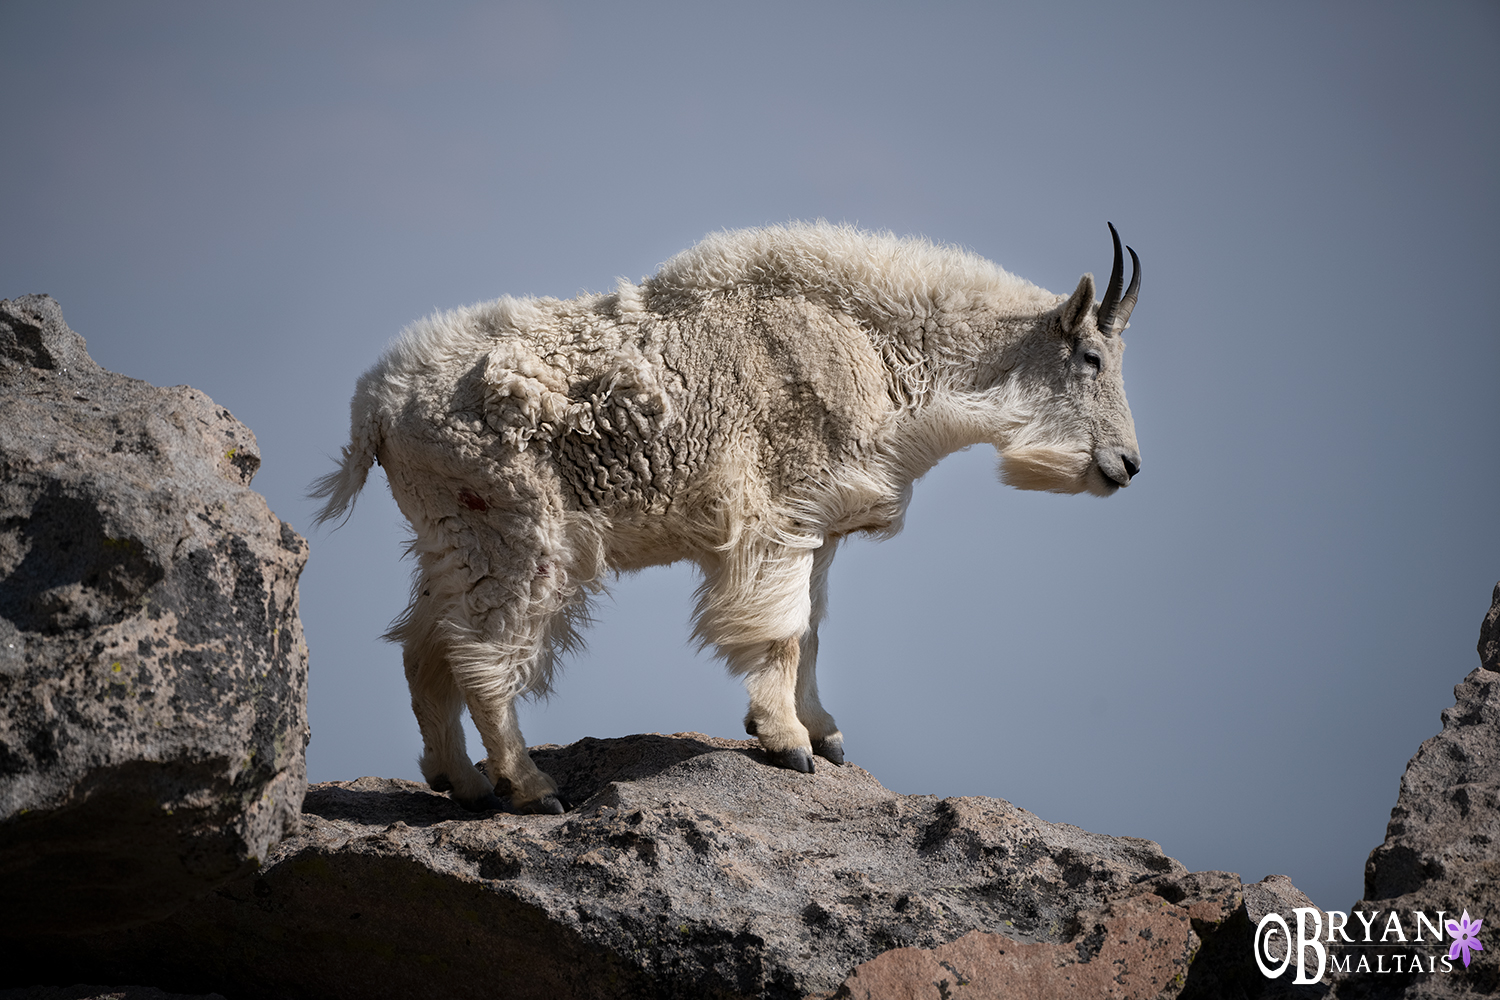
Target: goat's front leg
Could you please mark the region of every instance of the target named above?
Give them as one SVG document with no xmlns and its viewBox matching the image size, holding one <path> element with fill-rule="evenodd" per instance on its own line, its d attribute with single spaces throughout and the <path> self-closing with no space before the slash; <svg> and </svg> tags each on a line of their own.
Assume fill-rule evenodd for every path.
<svg viewBox="0 0 1500 1000">
<path fill-rule="evenodd" d="M 800 639 L 795 691 L 797 716 L 810 733 L 812 752 L 839 766 L 844 763 L 843 736 L 833 718 L 822 706 L 816 680 L 816 668 L 818 649 L 818 624 L 826 616 L 828 575 L 839 541 L 838 537 L 830 537 L 814 552 L 810 583 L 810 617 L 808 629 Z"/>
<path fill-rule="evenodd" d="M 750 701 L 745 721 L 746 731 L 757 737 L 774 764 L 808 773 L 813 772 L 813 740 L 798 711 L 798 670 L 802 636 L 808 633 L 811 610 L 810 582 L 814 563 L 811 547 L 795 547 L 753 538 L 704 562 L 705 583 L 699 600 L 697 634 L 718 646 L 732 674 L 743 675 Z"/>
<path fill-rule="evenodd" d="M 795 700 L 797 716 L 809 733 L 813 753 L 837 765 L 844 764 L 843 737 L 834 719 L 821 705 L 816 680 L 816 664 L 818 644 L 817 627 L 814 623 L 801 639 L 795 686 Z"/>
<path fill-rule="evenodd" d="M 755 658 L 746 657 L 734 666 L 746 672 L 745 684 L 751 699 L 745 721 L 746 732 L 756 736 L 775 764 L 806 773 L 813 773 L 812 742 L 808 729 L 798 717 L 796 693 L 800 644 L 796 637 L 767 643 Z"/>
</svg>

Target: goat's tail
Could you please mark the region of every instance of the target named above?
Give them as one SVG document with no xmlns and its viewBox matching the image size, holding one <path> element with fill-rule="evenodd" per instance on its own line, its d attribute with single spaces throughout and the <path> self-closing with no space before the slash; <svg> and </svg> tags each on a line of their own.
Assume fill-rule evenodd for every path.
<svg viewBox="0 0 1500 1000">
<path fill-rule="evenodd" d="M 379 426 L 372 413 L 361 413 L 356 406 L 352 422 L 350 443 L 343 447 L 339 469 L 314 481 L 308 495 L 312 498 L 326 498 L 327 502 L 315 517 L 315 524 L 321 524 L 339 517 L 352 510 L 356 497 L 364 486 L 371 467 L 377 460 L 377 450 L 380 437 Z"/>
</svg>

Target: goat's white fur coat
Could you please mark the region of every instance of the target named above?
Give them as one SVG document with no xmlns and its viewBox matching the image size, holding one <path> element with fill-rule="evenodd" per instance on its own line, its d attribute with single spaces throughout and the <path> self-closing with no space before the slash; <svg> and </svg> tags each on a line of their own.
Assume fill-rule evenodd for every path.
<svg viewBox="0 0 1500 1000">
<path fill-rule="evenodd" d="M 420 765 L 429 782 L 472 806 L 495 804 L 490 780 L 521 809 L 559 810 L 556 785 L 529 760 L 516 720 L 515 697 L 547 691 L 558 654 L 573 647 L 587 600 L 607 574 L 691 558 L 704 573 L 695 613 L 697 637 L 715 646 L 750 691 L 747 727 L 780 764 L 810 771 L 812 751 L 840 762 L 842 737 L 817 695 L 815 660 L 829 566 L 840 538 L 851 531 L 897 533 L 914 482 L 946 454 L 983 441 L 1000 449 L 1006 481 L 1023 488 L 1108 494 L 1139 468 L 1134 431 L 1120 376 L 1121 338 L 1098 328 L 1089 274 L 1071 297 L 1054 295 L 965 251 L 820 223 L 715 234 L 671 260 L 644 282 L 570 300 L 510 297 L 432 316 L 410 328 L 359 381 L 341 467 L 317 485 L 325 521 L 347 510 L 378 460 L 413 531 L 418 567 L 411 606 L 395 625 L 425 746 Z M 459 718 L 466 704 L 488 749 L 487 778 L 468 759 Z"/>
</svg>

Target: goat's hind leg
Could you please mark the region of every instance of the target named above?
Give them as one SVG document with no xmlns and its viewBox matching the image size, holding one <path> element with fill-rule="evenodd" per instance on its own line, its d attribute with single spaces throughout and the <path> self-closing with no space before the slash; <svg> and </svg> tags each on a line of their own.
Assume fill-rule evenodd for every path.
<svg viewBox="0 0 1500 1000">
<path fill-rule="evenodd" d="M 469 702 L 470 710 L 485 742 L 488 756 L 486 766 L 497 792 L 506 792 L 510 797 L 512 809 L 521 813 L 562 814 L 568 809 L 555 782 L 549 775 L 539 769 L 530 757 L 517 718 L 514 695 L 478 695 L 470 693 Z"/>
<path fill-rule="evenodd" d="M 450 644 L 449 664 L 487 751 L 486 772 L 498 795 L 510 795 L 512 809 L 526 813 L 564 813 L 566 806 L 553 779 L 532 762 L 518 723 L 515 705 L 517 697 L 548 692 L 557 655 L 574 643 L 573 622 L 584 616 L 582 588 L 568 583 L 568 564 L 546 552 L 531 551 L 497 538 L 490 542 L 489 562 L 492 574 L 510 566 L 510 577 L 489 576 L 465 596 L 462 635 Z"/>
<path fill-rule="evenodd" d="M 451 793 L 454 799 L 472 812 L 502 808 L 502 802 L 494 793 L 490 781 L 475 768 L 468 755 L 461 719 L 464 697 L 453 676 L 444 646 L 434 633 L 431 622 L 419 621 L 424 608 L 419 604 L 413 607 L 406 624 L 414 634 L 404 636 L 403 659 L 412 705 L 423 738 L 423 751 L 419 763 L 423 776 L 434 791 Z"/>
<path fill-rule="evenodd" d="M 434 657 L 407 657 L 407 671 L 412 690 L 412 704 L 424 738 L 424 752 L 420 761 L 424 776 L 435 791 L 449 791 L 463 807 L 476 811 L 504 808 L 500 794 L 510 795 L 512 808 L 519 812 L 561 813 L 565 810 L 554 781 L 532 763 L 518 724 L 514 704 L 517 693 L 515 679 L 525 673 L 525 666 L 516 664 L 516 650 L 510 645 L 476 639 L 456 639 L 441 645 L 441 655 Z M 487 749 L 486 774 L 480 772 L 468 759 L 460 712 L 467 706 Z"/>
</svg>

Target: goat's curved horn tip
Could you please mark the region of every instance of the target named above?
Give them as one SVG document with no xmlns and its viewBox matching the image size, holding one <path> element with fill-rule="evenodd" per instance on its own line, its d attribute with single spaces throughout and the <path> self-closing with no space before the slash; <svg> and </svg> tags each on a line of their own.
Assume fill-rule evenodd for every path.
<svg viewBox="0 0 1500 1000">
<path fill-rule="evenodd" d="M 1122 331 L 1128 324 L 1129 319 L 1138 298 L 1141 274 L 1140 264 L 1138 256 L 1133 249 L 1127 246 L 1132 262 L 1132 276 L 1129 285 L 1119 303 L 1114 320 L 1114 326 L 1117 331 Z"/>
<path fill-rule="evenodd" d="M 1113 260 L 1111 273 L 1101 302 L 1096 315 L 1098 327 L 1105 336 L 1111 336 L 1117 329 L 1115 318 L 1124 285 L 1123 266 L 1123 255 L 1119 235 L 1112 223 L 1107 222 L 1112 237 L 1113 249 Z"/>
</svg>

